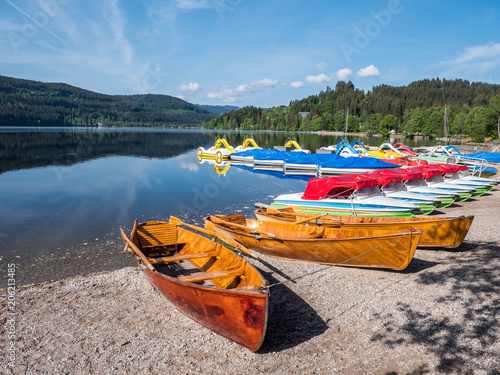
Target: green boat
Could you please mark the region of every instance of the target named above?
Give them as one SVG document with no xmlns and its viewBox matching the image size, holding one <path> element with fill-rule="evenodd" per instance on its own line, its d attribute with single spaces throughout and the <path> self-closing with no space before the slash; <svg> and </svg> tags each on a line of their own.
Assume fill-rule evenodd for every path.
<svg viewBox="0 0 500 375">
<path fill-rule="evenodd" d="M 390 212 L 368 211 L 362 211 L 350 210 L 350 211 L 321 208 L 310 207 L 304 206 L 292 206 L 280 204 L 272 203 L 271 206 L 278 208 L 294 207 L 295 212 L 305 213 L 326 214 L 344 216 L 376 217 L 413 217 L 419 211 L 400 211 Z"/>
</svg>

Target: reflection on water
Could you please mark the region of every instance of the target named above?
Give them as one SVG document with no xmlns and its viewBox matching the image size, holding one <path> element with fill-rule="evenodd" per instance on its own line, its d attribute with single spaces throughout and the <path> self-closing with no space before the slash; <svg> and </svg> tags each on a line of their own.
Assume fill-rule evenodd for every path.
<svg viewBox="0 0 500 375">
<path fill-rule="evenodd" d="M 197 147 L 201 144 L 212 142 L 212 137 L 202 132 L 182 132 L 169 130 L 157 131 L 152 130 L 140 131 L 105 129 L 76 129 L 70 128 L 57 131 L 53 129 L 46 131 L 42 129 L 35 131 L 3 132 L 0 128 L 0 148 L 1 152 L 0 167 L 0 173 L 12 170 L 23 169 L 51 165 L 66 166 L 90 160 L 114 155 L 133 156 L 139 156 L 155 158 L 166 158 L 181 154 L 186 151 Z"/>
<path fill-rule="evenodd" d="M 236 146 L 248 135 L 235 132 L 218 133 L 201 131 L 101 130 L 50 129 L 32 130 L 2 129 L 0 133 L 0 219 L 0 263 L 16 262 L 19 273 L 17 279 L 18 284 L 43 281 L 96 271 L 112 269 L 132 264 L 130 255 L 122 253 L 123 243 L 119 235 L 119 227 L 129 231 L 135 218 L 141 221 L 166 219 L 173 214 L 188 222 L 202 225 L 202 217 L 212 214 L 227 214 L 239 212 L 252 216 L 254 202 L 270 203 L 276 195 L 304 190 L 307 181 L 253 173 L 240 168 L 230 168 L 222 175 L 215 174 L 213 165 L 196 162 L 196 147 L 211 147 L 218 136 L 224 135 L 230 144 Z M 323 137 L 312 134 L 260 133 L 253 135 L 259 146 L 271 148 L 275 145 L 283 145 L 290 136 L 294 136 L 303 148 L 313 149 L 338 142 L 336 137 Z M 2 286 L 7 275 L 2 274 Z"/>
</svg>

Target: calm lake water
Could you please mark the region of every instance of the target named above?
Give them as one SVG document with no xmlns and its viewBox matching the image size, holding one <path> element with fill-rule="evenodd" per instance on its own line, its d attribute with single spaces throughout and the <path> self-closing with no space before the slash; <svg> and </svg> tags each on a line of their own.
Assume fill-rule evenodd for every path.
<svg viewBox="0 0 500 375">
<path fill-rule="evenodd" d="M 200 145 L 208 149 L 218 137 L 224 136 L 232 146 L 240 145 L 246 136 L 251 135 L 261 147 L 266 148 L 284 144 L 288 138 L 293 136 L 304 149 L 314 150 L 320 147 L 338 143 L 340 137 L 311 134 L 261 132 L 257 133 L 223 132 L 190 130 L 35 128 L 0 128 L 0 256 L 2 288 L 6 285 L 7 263 L 16 263 L 17 270 L 16 279 L 17 285 L 52 280 L 97 271 L 109 270 L 133 264 L 130 254 L 122 252 L 124 245 L 119 233 L 120 227 L 129 233 L 134 220 L 167 220 L 171 214 L 189 223 L 203 224 L 202 218 L 209 214 L 228 214 L 240 212 L 251 218 L 254 202 L 270 204 L 276 195 L 305 190 L 307 180 L 274 175 L 258 174 L 231 165 L 224 176 L 217 174 L 213 165 L 196 162 L 196 150 Z M 361 139 L 365 144 L 378 145 L 382 142 L 381 138 Z M 434 141 L 424 141 L 418 145 L 431 145 Z M 410 141 L 404 141 L 411 146 L 416 145 Z"/>
</svg>

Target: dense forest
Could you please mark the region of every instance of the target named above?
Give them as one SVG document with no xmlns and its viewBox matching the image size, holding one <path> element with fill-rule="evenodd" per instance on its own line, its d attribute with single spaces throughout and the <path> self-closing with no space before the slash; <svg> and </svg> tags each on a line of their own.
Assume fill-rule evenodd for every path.
<svg viewBox="0 0 500 375">
<path fill-rule="evenodd" d="M 129 126 L 162 127 L 197 125 L 208 119 L 213 118 L 213 114 L 206 110 L 177 98 L 166 95 L 144 95 L 114 96 L 97 93 L 61 83 L 46 83 L 0 76 L 0 126 Z"/>
<path fill-rule="evenodd" d="M 221 115 L 205 122 L 203 126 L 208 129 L 278 130 L 299 131 L 345 131 L 346 127 L 348 132 L 361 132 L 386 135 L 391 131 L 409 136 L 420 135 L 432 137 L 455 136 L 464 136 L 482 140 L 487 137 L 499 138 L 500 128 L 500 85 L 471 82 L 464 80 L 444 80 L 438 79 L 415 81 L 407 86 L 395 87 L 384 85 L 377 86 L 367 93 L 354 87 L 352 82 L 339 81 L 334 89 L 328 87 L 317 95 L 290 102 L 288 106 L 275 107 L 270 109 L 247 107 Z"/>
</svg>

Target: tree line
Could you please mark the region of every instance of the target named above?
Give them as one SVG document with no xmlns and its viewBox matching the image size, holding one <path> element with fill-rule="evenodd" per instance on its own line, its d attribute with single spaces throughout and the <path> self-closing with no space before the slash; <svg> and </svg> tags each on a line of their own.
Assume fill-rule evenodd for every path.
<svg viewBox="0 0 500 375">
<path fill-rule="evenodd" d="M 352 82 L 339 81 L 334 89 L 328 87 L 317 95 L 313 95 L 301 100 L 291 101 L 289 105 L 265 109 L 250 106 L 226 113 L 205 122 L 203 126 L 208 129 L 278 130 L 295 131 L 341 131 L 388 135 L 391 130 L 409 136 L 419 135 L 432 137 L 455 136 L 459 137 L 463 136 L 481 140 L 487 137 L 500 138 L 500 85 L 466 81 L 461 79 L 449 80 L 436 78 L 414 82 L 407 86 L 397 87 L 382 85 L 374 87 L 372 91 L 365 92 L 355 88 Z M 445 134 L 445 121 L 447 122 L 449 131 Z"/>
<path fill-rule="evenodd" d="M 215 116 L 211 113 L 195 105 L 167 95 L 106 95 L 59 83 L 46 83 L 0 76 L 0 126 L 119 126 L 164 127 L 198 125 L 204 121 Z"/>
</svg>

